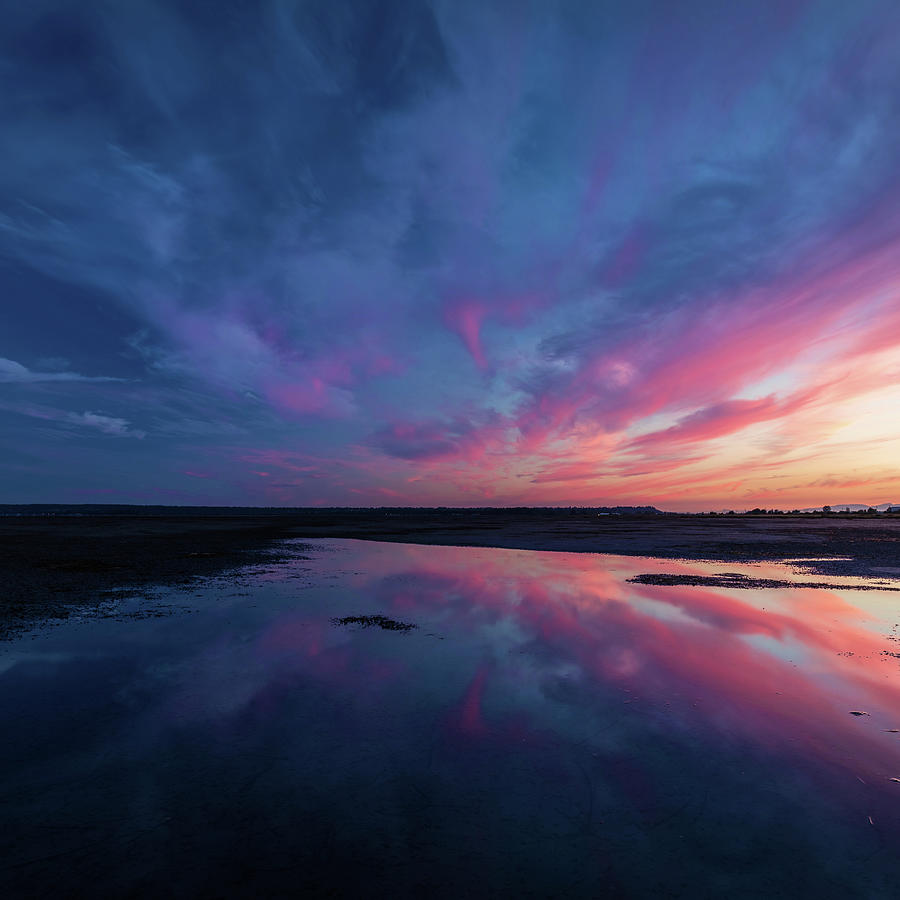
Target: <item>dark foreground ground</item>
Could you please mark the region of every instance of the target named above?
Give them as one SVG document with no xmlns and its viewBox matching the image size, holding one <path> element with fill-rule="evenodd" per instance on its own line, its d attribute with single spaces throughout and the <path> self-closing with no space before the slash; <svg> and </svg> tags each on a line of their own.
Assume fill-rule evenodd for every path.
<svg viewBox="0 0 900 900">
<path fill-rule="evenodd" d="M 6 637 L 46 619 L 64 617 L 75 607 L 100 603 L 112 591 L 186 582 L 253 562 L 276 561 L 288 551 L 278 543 L 284 539 L 324 537 L 435 544 L 603 553 L 670 558 L 752 561 L 829 557 L 809 564 L 810 573 L 900 578 L 900 516 L 829 515 L 825 516 L 600 516 L 584 511 L 548 510 L 273 510 L 141 508 L 4 507 L 0 519 L 0 636 Z"/>
</svg>

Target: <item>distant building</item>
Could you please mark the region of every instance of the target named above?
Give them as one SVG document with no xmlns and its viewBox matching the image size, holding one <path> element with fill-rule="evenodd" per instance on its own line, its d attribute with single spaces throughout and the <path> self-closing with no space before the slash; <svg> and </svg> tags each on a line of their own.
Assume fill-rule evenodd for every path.
<svg viewBox="0 0 900 900">
<path fill-rule="evenodd" d="M 887 508 L 886 512 L 891 513 L 900 513 L 900 505 L 892 505 Z"/>
</svg>

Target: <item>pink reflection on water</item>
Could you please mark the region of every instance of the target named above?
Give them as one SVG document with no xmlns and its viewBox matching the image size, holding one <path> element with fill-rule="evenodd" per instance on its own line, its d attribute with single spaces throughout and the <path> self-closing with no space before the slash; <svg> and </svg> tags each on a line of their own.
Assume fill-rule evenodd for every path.
<svg viewBox="0 0 900 900">
<path fill-rule="evenodd" d="M 569 740 L 599 741 L 608 770 L 637 805 L 653 804 L 654 791 L 665 789 L 648 775 L 641 755 L 655 741 L 673 741 L 703 754 L 754 753 L 815 778 L 828 795 L 839 793 L 862 815 L 893 822 L 897 785 L 887 779 L 900 776 L 900 735 L 887 731 L 900 725 L 900 660 L 888 654 L 900 651 L 890 635 L 898 593 L 856 591 L 818 588 L 749 590 L 631 583 L 628 579 L 641 572 L 686 575 L 738 572 L 757 578 L 826 581 L 820 576 L 800 576 L 783 567 L 640 559 L 600 555 L 330 541 L 301 561 L 254 575 L 260 597 L 282 598 L 242 640 L 212 645 L 198 666 L 189 694 L 180 696 L 178 714 L 185 717 L 246 714 L 277 721 L 299 684 L 312 685 L 384 723 L 406 708 L 416 710 L 411 726 L 460 753 L 480 748 L 504 754 Z M 419 626 L 409 633 L 336 627 L 330 617 L 377 613 Z M 302 568 L 307 587 L 299 588 L 292 565 Z"/>
<path fill-rule="evenodd" d="M 709 575 L 723 571 L 742 571 L 750 577 L 823 582 L 823 577 L 800 576 L 780 566 L 742 566 L 562 553 L 334 542 L 353 556 L 353 585 L 377 599 L 377 609 L 408 620 L 423 616 L 447 633 L 480 634 L 502 626 L 515 631 L 520 647 L 542 659 L 572 667 L 589 684 L 619 687 L 629 712 L 664 705 L 671 728 L 686 729 L 701 727 L 785 751 L 815 755 L 821 762 L 851 768 L 854 773 L 884 779 L 900 773 L 897 737 L 886 730 L 900 725 L 900 664 L 890 653 L 900 652 L 871 608 L 890 604 L 897 594 L 843 591 L 837 578 L 835 590 L 780 588 L 753 590 L 635 584 L 626 580 L 638 572 Z M 481 699 L 492 681 L 514 682 L 515 666 L 508 648 L 496 648 L 491 664 L 476 668 L 454 714 L 461 730 L 475 737 L 490 730 Z M 869 716 L 851 716 L 851 710 L 867 712 Z"/>
<path fill-rule="evenodd" d="M 485 735 L 489 730 L 483 719 L 482 710 L 482 704 L 486 681 L 490 672 L 490 665 L 485 663 L 479 666 L 464 695 L 458 710 L 454 710 L 450 718 L 450 724 L 466 735 Z"/>
</svg>

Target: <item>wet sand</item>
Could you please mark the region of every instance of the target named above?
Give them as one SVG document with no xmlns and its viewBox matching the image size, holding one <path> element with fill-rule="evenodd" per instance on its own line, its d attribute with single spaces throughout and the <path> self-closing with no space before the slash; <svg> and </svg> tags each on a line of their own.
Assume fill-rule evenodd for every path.
<svg viewBox="0 0 900 900">
<path fill-rule="evenodd" d="M 606 553 L 634 556 L 744 562 L 819 558 L 803 567 L 810 574 L 844 575 L 894 580 L 900 578 L 900 516 L 825 515 L 821 516 L 602 516 L 583 510 L 273 510 L 139 508 L 3 507 L 0 529 L 0 636 L 9 637 L 44 620 L 66 617 L 72 609 L 101 603 L 114 590 L 140 591 L 154 585 L 183 584 L 250 563 L 272 561 L 294 552 L 279 543 L 286 539 L 328 537 L 427 544 Z"/>
<path fill-rule="evenodd" d="M 29 516 L 0 518 L 0 639 L 9 639 L 24 629 L 52 619 L 66 618 L 76 609 L 99 605 L 115 591 L 139 592 L 156 585 L 182 585 L 247 564 L 281 558 L 276 542 L 283 536 L 269 519 L 252 517 L 154 516 L 111 515 L 78 517 L 62 516 Z"/>
</svg>

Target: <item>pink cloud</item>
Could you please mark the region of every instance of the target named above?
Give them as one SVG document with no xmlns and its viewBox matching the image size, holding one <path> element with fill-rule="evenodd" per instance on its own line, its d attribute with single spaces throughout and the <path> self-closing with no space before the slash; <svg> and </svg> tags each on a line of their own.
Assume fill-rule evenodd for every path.
<svg viewBox="0 0 900 900">
<path fill-rule="evenodd" d="M 602 272 L 602 280 L 605 285 L 615 288 L 630 280 L 638 271 L 647 251 L 650 241 L 650 230 L 646 225 L 638 224 L 630 230 L 609 259 Z"/>
<path fill-rule="evenodd" d="M 791 416 L 815 400 L 821 391 L 814 389 L 799 392 L 781 401 L 773 394 L 754 400 L 727 400 L 687 415 L 672 427 L 642 435 L 629 441 L 629 448 L 645 450 L 657 447 L 670 448 L 680 444 L 701 442 L 732 434 L 754 424 Z"/>
<path fill-rule="evenodd" d="M 487 310 L 483 304 L 473 300 L 465 300 L 449 305 L 445 310 L 444 317 L 447 325 L 458 334 L 479 369 L 483 371 L 489 368 L 481 342 L 481 329 Z"/>
<path fill-rule="evenodd" d="M 497 417 L 489 417 L 481 422 L 459 417 L 449 421 L 411 422 L 396 421 L 385 427 L 374 435 L 373 444 L 383 452 L 393 457 L 424 462 L 457 461 L 473 462 L 483 458 L 489 447 L 500 444 L 505 427 L 504 422 Z"/>
<path fill-rule="evenodd" d="M 275 407 L 285 412 L 300 414 L 316 414 L 332 417 L 340 417 L 349 415 L 353 408 L 351 396 L 345 391 L 335 388 L 317 376 L 307 381 L 299 382 L 277 381 L 270 382 L 263 388 L 266 399 Z"/>
<path fill-rule="evenodd" d="M 482 297 L 464 296 L 451 298 L 444 304 L 443 319 L 446 326 L 458 335 L 478 368 L 487 372 L 490 366 L 482 341 L 482 329 L 488 319 L 510 326 L 521 325 L 529 315 L 547 303 L 547 297 L 533 292 L 512 292 L 504 291 Z"/>
</svg>

